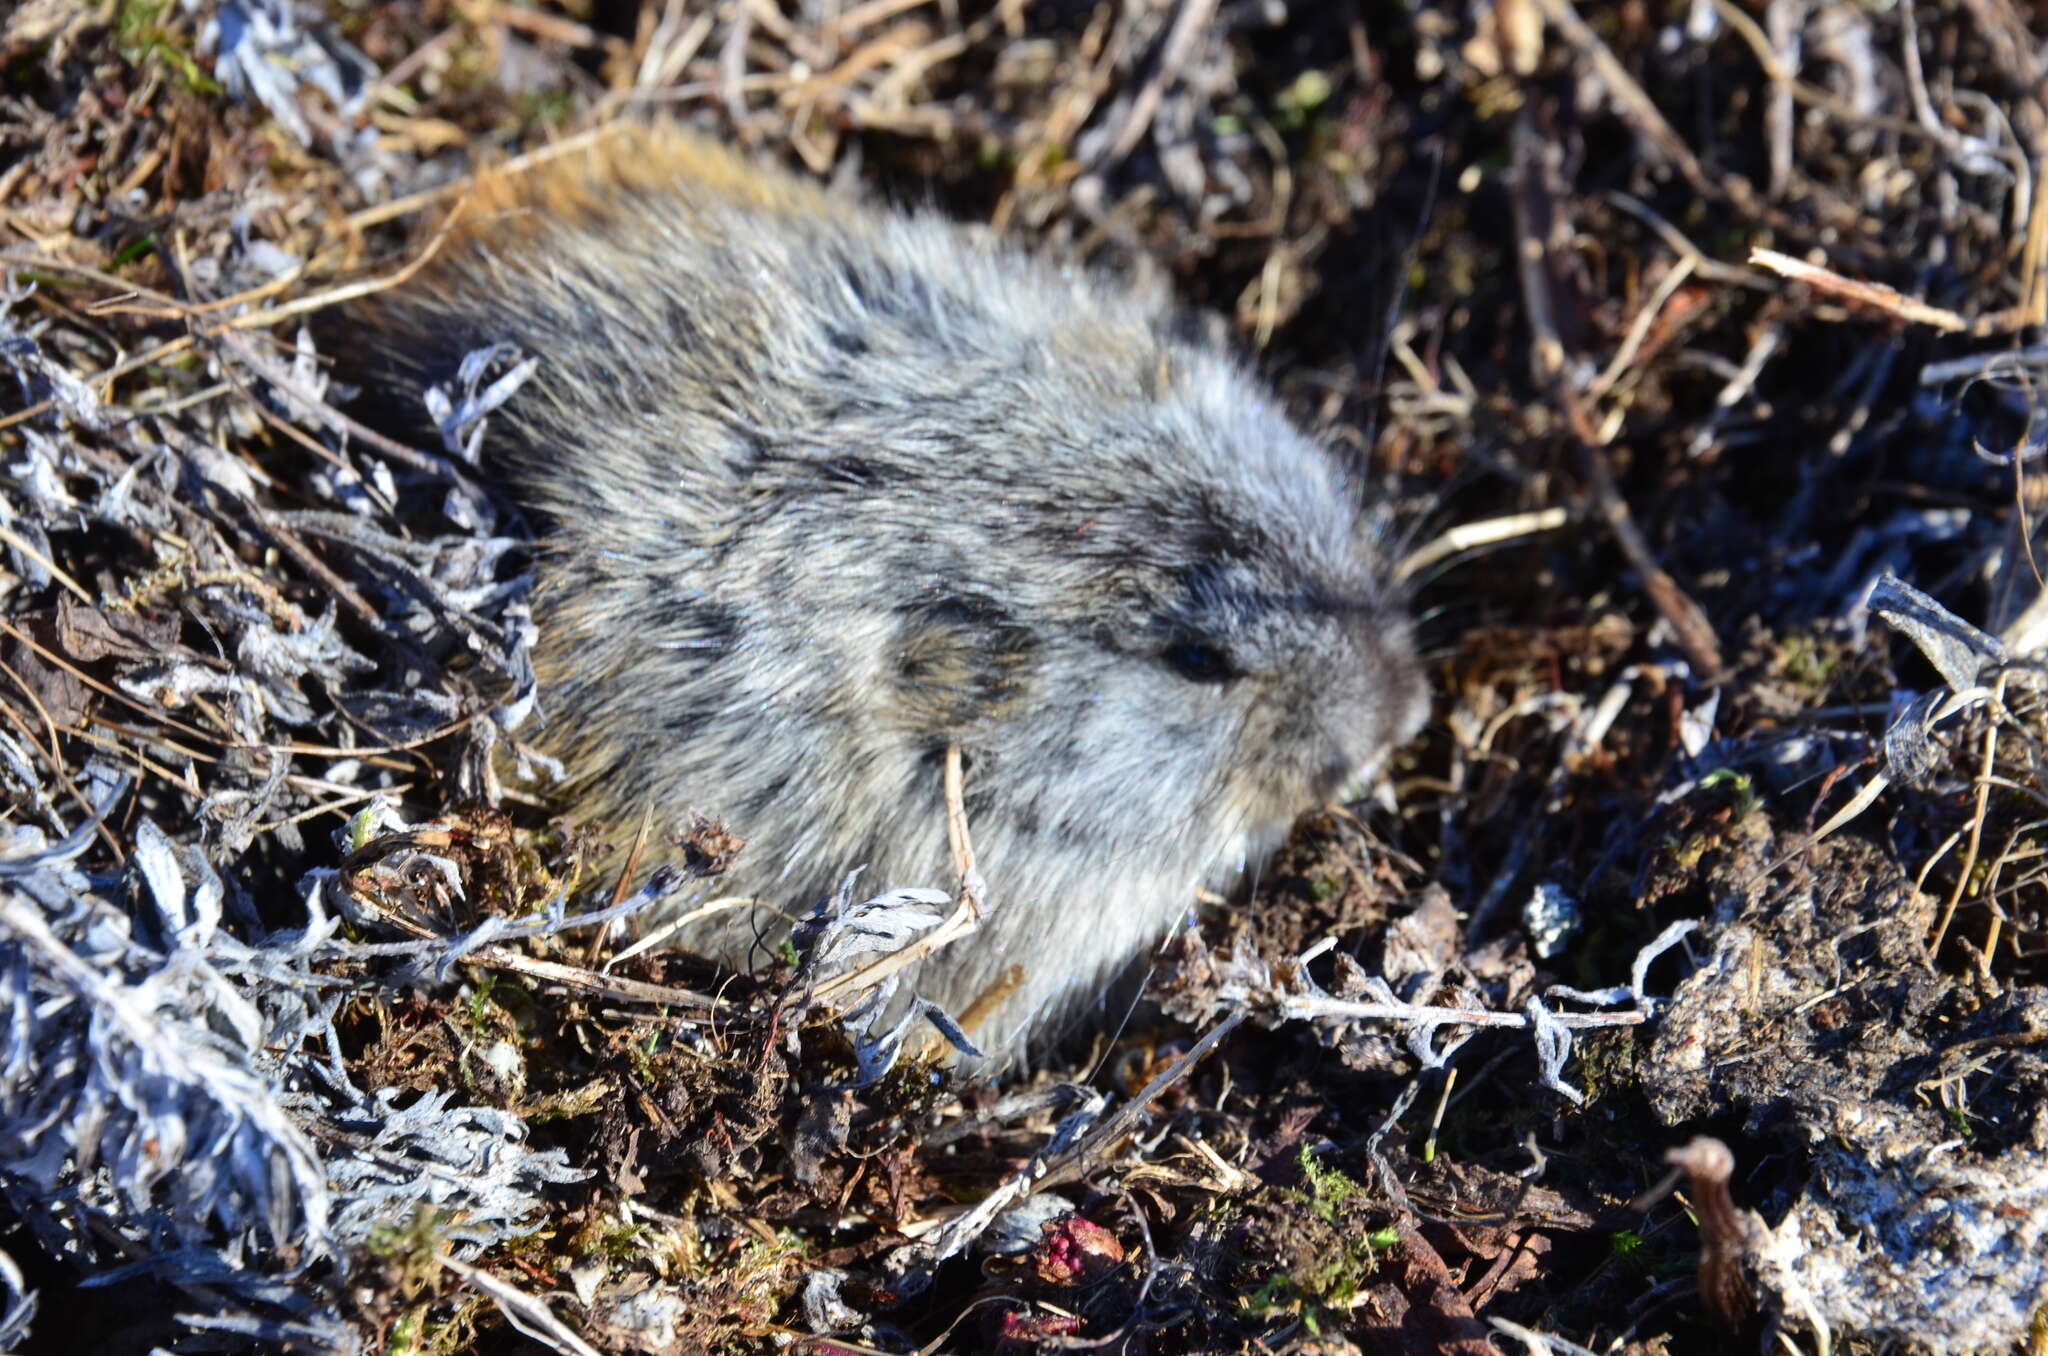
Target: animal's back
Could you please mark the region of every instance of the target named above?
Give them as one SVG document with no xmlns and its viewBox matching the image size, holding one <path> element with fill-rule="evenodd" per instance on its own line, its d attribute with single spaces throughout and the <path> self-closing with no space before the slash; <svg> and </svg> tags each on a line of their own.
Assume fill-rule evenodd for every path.
<svg viewBox="0 0 2048 1356">
<path fill-rule="evenodd" d="M 959 1010 L 1018 964 L 1027 978 L 983 1036 L 998 1046 L 1093 996 L 1235 859 L 1413 723 L 1416 685 L 1403 622 L 1387 601 L 1339 467 L 1292 430 L 1227 359 L 1181 340 L 1165 307 L 1086 272 L 1044 266 L 937 221 L 863 206 L 679 132 L 642 129 L 532 175 L 491 179 L 419 278 L 364 307 L 373 379 L 407 388 L 447 379 L 467 351 L 506 340 L 542 360 L 539 375 L 496 419 L 490 449 L 549 533 L 538 614 L 547 746 L 571 766 L 575 807 L 615 827 L 694 806 L 726 816 L 750 842 L 739 879 L 771 912 L 726 914 L 687 939 L 734 962 L 854 865 L 872 886 L 948 881 L 938 766 L 949 743 L 969 756 L 969 809 L 999 910 L 983 936 L 926 964 L 917 987 Z M 1358 730 L 1323 731 L 1316 696 L 1279 671 L 1319 656 L 1343 664 L 1363 624 L 1371 674 L 1334 681 Z M 1273 779 L 1246 765 L 1258 737 L 1281 746 Z M 1201 673 L 1201 655 L 1228 642 L 1230 674 Z M 1325 746 L 1294 756 L 1308 726 Z"/>
</svg>

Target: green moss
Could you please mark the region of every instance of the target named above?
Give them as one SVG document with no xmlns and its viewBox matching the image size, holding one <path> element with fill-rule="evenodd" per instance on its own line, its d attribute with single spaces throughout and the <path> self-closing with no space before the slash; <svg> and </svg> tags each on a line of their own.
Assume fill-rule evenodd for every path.
<svg viewBox="0 0 2048 1356">
<path fill-rule="evenodd" d="M 1299 1151 L 1298 1162 L 1309 1191 L 1288 1193 L 1303 1201 L 1318 1219 L 1334 1226 L 1339 1224 L 1339 1214 L 1346 1203 L 1364 1198 L 1367 1194 L 1364 1187 L 1338 1170 L 1321 1164 L 1307 1145 Z"/>
<path fill-rule="evenodd" d="M 1789 681 L 1817 692 L 1827 687 L 1838 667 L 1839 656 L 1823 649 L 1815 637 L 1802 633 L 1780 637 L 1777 646 L 1776 666 L 1780 674 Z"/>
<path fill-rule="evenodd" d="M 1289 1271 L 1278 1271 L 1271 1275 L 1240 1306 L 1245 1317 L 1266 1319 L 1279 1315 L 1295 1315 L 1313 1335 L 1339 1326 L 1378 1263 L 1369 1246 L 1333 1248 L 1323 1255 L 1323 1260 Z"/>
<path fill-rule="evenodd" d="M 1702 779 L 1700 785 L 1703 790 L 1726 786 L 1733 790 L 1735 797 L 1735 809 L 1738 817 L 1745 817 L 1761 806 L 1761 801 L 1756 792 L 1753 780 L 1746 774 L 1724 767 L 1715 770 Z"/>
<path fill-rule="evenodd" d="M 611 1263 L 632 1263 L 666 1249 L 666 1245 L 648 1225 L 626 1221 L 610 1214 L 599 1212 L 588 1228 L 581 1232 L 575 1240 L 574 1250 L 580 1258 Z"/>
<path fill-rule="evenodd" d="M 575 92 L 565 87 L 527 92 L 521 96 L 522 111 L 527 121 L 533 126 L 552 129 L 564 126 L 579 106 L 579 99 Z"/>
<path fill-rule="evenodd" d="M 189 47 L 190 36 L 174 26 L 181 13 L 177 0 L 118 0 L 114 18 L 117 46 L 123 58 L 138 67 L 154 62 L 169 69 L 186 90 L 196 94 L 217 95 L 222 91 L 220 85 L 204 73 Z"/>
<path fill-rule="evenodd" d="M 1633 1033 L 1625 1029 L 1585 1031 L 1575 1046 L 1574 1078 L 1586 1093 L 1589 1102 L 1633 1089 L 1639 1084 L 1636 1044 Z"/>
<path fill-rule="evenodd" d="M 1309 70 L 1301 73 L 1275 100 L 1275 122 L 1282 128 L 1293 131 L 1307 126 L 1318 109 L 1328 102 L 1334 89 L 1328 74 L 1317 70 Z"/>
<path fill-rule="evenodd" d="M 393 1356 L 419 1356 L 423 1351 L 422 1339 L 427 1326 L 426 1315 L 423 1309 L 415 1309 L 407 1312 L 393 1322 L 387 1332 L 387 1351 Z"/>
<path fill-rule="evenodd" d="M 498 976 L 493 972 L 482 972 L 474 982 L 463 1007 L 472 1036 L 480 1037 L 492 1034 L 492 995 L 498 983 Z"/>
<path fill-rule="evenodd" d="M 1246 1317 L 1267 1318 L 1281 1314 L 1295 1315 L 1310 1332 L 1318 1335 L 1339 1323 L 1378 1266 L 1378 1251 L 1392 1245 L 1399 1237 L 1393 1229 L 1366 1229 L 1364 1216 L 1372 1201 L 1365 1186 L 1318 1160 L 1311 1149 L 1304 1147 L 1297 1156 L 1305 1188 L 1279 1191 L 1281 1199 L 1300 1207 L 1308 1216 L 1285 1230 L 1296 1235 L 1279 1254 L 1303 1259 L 1269 1273 L 1239 1308 Z"/>
<path fill-rule="evenodd" d="M 395 1356 L 455 1356 L 475 1349 L 477 1329 L 477 1317 L 482 1305 L 481 1296 L 473 1296 L 459 1303 L 452 1314 L 444 1318 L 435 1318 L 435 1305 L 421 1304 L 409 1309 L 392 1322 L 387 1349 Z"/>
</svg>

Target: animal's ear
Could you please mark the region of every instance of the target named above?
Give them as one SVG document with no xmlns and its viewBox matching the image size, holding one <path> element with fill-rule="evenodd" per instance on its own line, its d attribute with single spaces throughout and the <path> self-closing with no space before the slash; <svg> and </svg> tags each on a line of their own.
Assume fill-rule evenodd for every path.
<svg viewBox="0 0 2048 1356">
<path fill-rule="evenodd" d="M 1032 631 L 992 598 L 975 593 L 933 592 L 900 612 L 893 659 L 898 717 L 918 734 L 958 736 L 1013 714 L 1029 694 L 1039 640 Z"/>
</svg>

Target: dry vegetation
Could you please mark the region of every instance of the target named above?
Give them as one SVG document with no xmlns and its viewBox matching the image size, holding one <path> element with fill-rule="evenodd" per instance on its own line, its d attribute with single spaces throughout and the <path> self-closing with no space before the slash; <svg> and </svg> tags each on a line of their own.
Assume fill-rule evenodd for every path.
<svg viewBox="0 0 2048 1356">
<path fill-rule="evenodd" d="M 293 12 L 279 0 L 26 0 L 0 14 L 0 1184 L 0 1345 L 125 1352 L 191 1338 L 300 1350 L 817 1351 L 1404 1352 L 2048 1350 L 2048 680 L 2041 669 L 2041 383 L 2048 378 L 2048 33 L 2013 1 L 1522 0 L 1411 9 L 1369 0 L 571 0 L 360 0 Z M 447 391 L 442 448 L 392 443 L 329 381 L 305 320 L 360 288 L 399 285 L 475 169 L 652 113 L 688 117 L 786 160 L 1094 261 L 1159 270 L 1268 366 L 1298 410 L 1404 505 L 1439 699 L 1431 732 L 1397 761 L 1389 801 L 1307 821 L 1254 894 L 1160 959 L 1147 1012 L 1052 1070 L 989 1087 L 935 1073 L 933 1051 L 840 1015 L 881 976 L 830 916 L 775 966 L 735 979 L 659 949 L 620 960 L 636 914 L 746 850 L 719 824 L 563 825 L 546 813 L 546 736 L 532 724 L 526 548 L 462 451 L 499 392 Z M 667 870 L 588 880 L 588 841 L 638 830 Z M 957 904 L 932 892 L 876 906 L 926 936 Z"/>
</svg>

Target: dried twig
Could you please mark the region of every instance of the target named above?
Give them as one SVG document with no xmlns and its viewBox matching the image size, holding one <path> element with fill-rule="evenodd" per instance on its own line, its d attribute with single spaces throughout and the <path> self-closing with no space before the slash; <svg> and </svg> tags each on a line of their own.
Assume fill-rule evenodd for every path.
<svg viewBox="0 0 2048 1356">
<path fill-rule="evenodd" d="M 979 927 L 986 888 L 976 866 L 964 805 L 961 751 L 957 746 L 949 746 L 945 763 L 944 780 L 948 836 L 958 876 L 955 910 L 937 927 L 898 950 L 863 967 L 820 982 L 812 994 L 815 1001 L 829 1002 L 848 994 L 867 991 L 943 947 L 974 932 Z"/>
<path fill-rule="evenodd" d="M 1764 247 L 1752 247 L 1749 263 L 1769 269 L 1784 277 L 1804 283 L 1819 292 L 1860 306 L 1885 312 L 1907 322 L 1926 325 L 1946 332 L 1959 333 L 1972 329 L 1971 323 L 1953 310 L 1933 306 L 1905 295 L 1886 285 L 1850 279 L 1822 265 L 1810 264 Z"/>
<path fill-rule="evenodd" d="M 1203 28 L 1210 22 L 1216 7 L 1216 0 L 1181 0 L 1180 6 L 1147 80 L 1133 97 L 1124 120 L 1109 143 L 1104 159 L 1121 160 L 1133 151 L 1149 128 L 1168 84 L 1177 77 L 1191 55 Z"/>
<path fill-rule="evenodd" d="M 471 1266 L 443 1253 L 436 1259 L 443 1268 L 490 1297 L 510 1324 L 522 1334 L 554 1351 L 572 1356 L 600 1356 L 599 1352 L 559 1319 L 542 1300 L 528 1295 L 480 1268 Z"/>
<path fill-rule="evenodd" d="M 1742 1264 L 1748 1248 L 1748 1232 L 1728 1190 L 1734 1171 L 1734 1154 L 1718 1139 L 1699 1137 L 1668 1153 L 1667 1160 L 1686 1174 L 1690 1181 L 1691 1202 L 1699 1221 L 1701 1240 L 1699 1279 L 1702 1300 L 1730 1331 L 1740 1332 L 1755 1319 L 1756 1307 Z"/>
<path fill-rule="evenodd" d="M 1396 569 L 1396 578 L 1406 580 L 1414 577 L 1442 561 L 1563 528 L 1569 521 L 1569 512 L 1561 507 L 1540 510 L 1454 526 L 1403 558 Z"/>
<path fill-rule="evenodd" d="M 1965 892 L 1975 881 L 1975 874 L 1990 797 L 2009 674 L 2001 673 L 1996 680 L 1990 703 L 1990 715 L 1985 725 L 1975 800 L 1965 843 L 1965 853 L 1942 913 L 1929 941 L 1929 960 L 1938 954 Z"/>
<path fill-rule="evenodd" d="M 1695 189 L 1716 198 L 1726 196 L 1727 188 L 1713 178 L 1643 90 L 1569 0 L 1538 0 L 1546 20 L 1579 54 L 1592 69 L 1613 100 L 1618 112 L 1635 128 L 1653 154 L 1677 168 Z"/>
<path fill-rule="evenodd" d="M 1577 392 L 1567 378 L 1567 351 L 1554 317 L 1553 288 L 1548 265 L 1555 213 L 1551 195 L 1545 189 L 1538 148 L 1542 141 L 1526 108 L 1515 125 L 1514 141 L 1517 182 L 1513 197 L 1519 241 L 1517 254 L 1535 364 L 1573 434 L 1568 445 L 1579 480 L 1616 541 L 1641 576 L 1646 593 L 1673 628 L 1680 645 L 1704 682 L 1714 679 L 1723 668 L 1719 644 L 1703 611 L 1659 564 L 1620 493 Z M 1546 0 L 1546 4 L 1569 8 L 1568 0 Z"/>
</svg>

